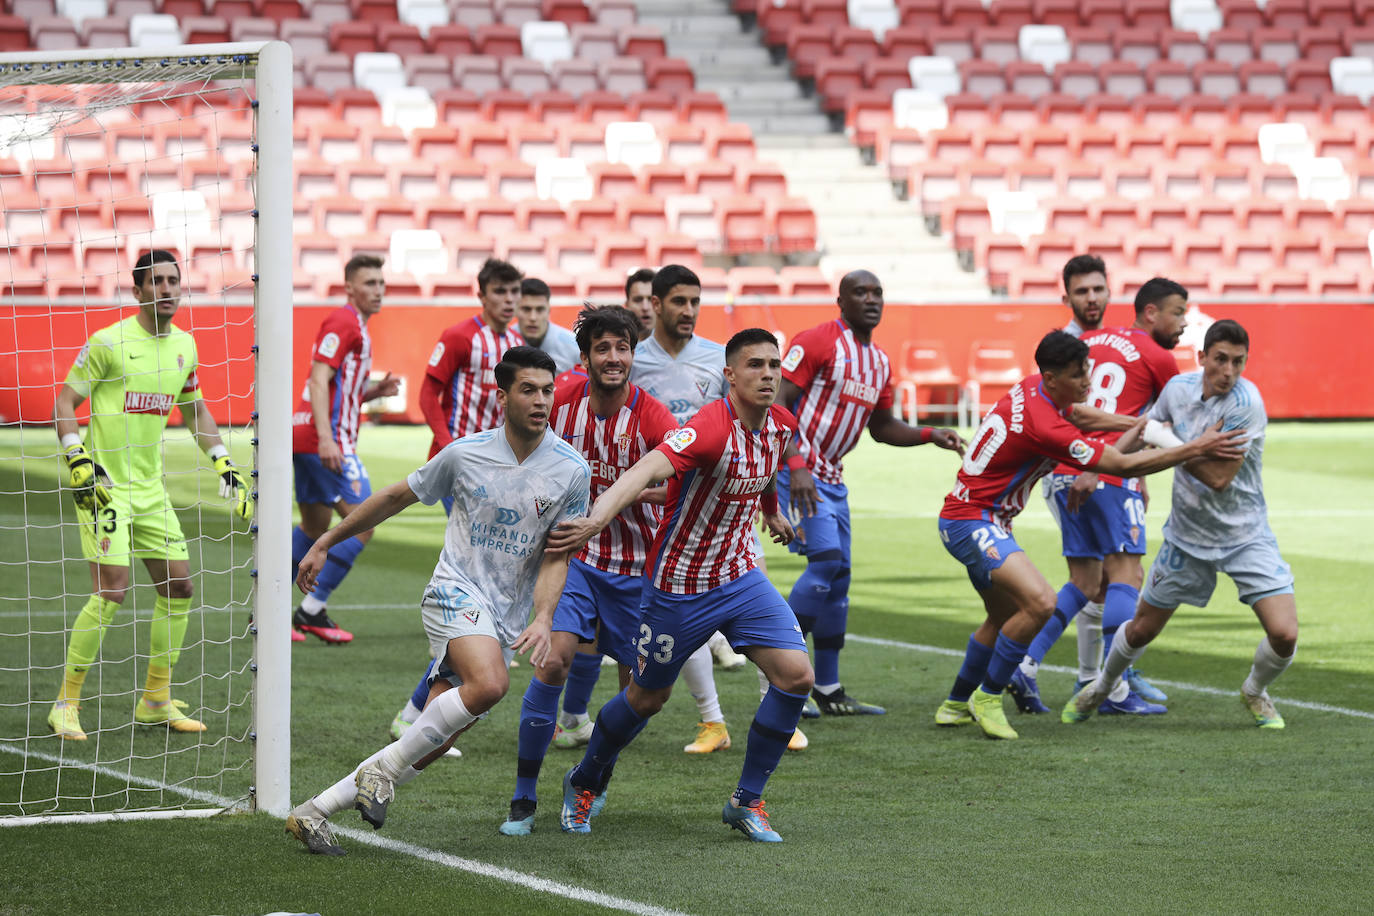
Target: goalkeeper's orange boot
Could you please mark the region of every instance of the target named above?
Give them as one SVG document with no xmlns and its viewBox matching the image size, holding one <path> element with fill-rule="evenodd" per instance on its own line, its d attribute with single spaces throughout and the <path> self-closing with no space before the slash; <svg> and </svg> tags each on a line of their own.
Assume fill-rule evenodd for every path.
<svg viewBox="0 0 1374 916">
<path fill-rule="evenodd" d="M 353 641 L 353 634 L 337 626 L 323 609 L 315 614 L 308 614 L 301 607 L 297 607 L 293 615 L 293 624 L 294 628 L 306 634 L 313 635 L 329 644 L 345 644 Z"/>
<path fill-rule="evenodd" d="M 174 732 L 189 733 L 205 732 L 207 728 L 203 723 L 184 714 L 182 710 L 186 705 L 183 701 L 173 700 L 161 702 L 149 703 L 145 697 L 138 702 L 135 713 L 135 723 L 152 726 L 164 725 Z"/>
<path fill-rule="evenodd" d="M 82 741 L 87 740 L 87 736 L 81 727 L 79 719 L 79 708 L 77 704 L 63 701 L 59 701 L 54 704 L 49 713 L 47 720 L 49 726 L 55 734 L 64 739 Z"/>
</svg>

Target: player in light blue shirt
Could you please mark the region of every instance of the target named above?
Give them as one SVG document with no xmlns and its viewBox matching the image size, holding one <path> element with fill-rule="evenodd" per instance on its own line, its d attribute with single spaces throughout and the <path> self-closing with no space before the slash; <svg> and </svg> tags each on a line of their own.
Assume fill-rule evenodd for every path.
<svg viewBox="0 0 1374 916">
<path fill-rule="evenodd" d="M 1228 319 L 1215 322 L 1205 335 L 1200 370 L 1174 377 L 1165 387 L 1149 415 L 1153 421 L 1172 424 L 1173 435 L 1187 441 L 1212 428 L 1246 430 L 1243 456 L 1233 461 L 1193 460 L 1175 470 L 1171 514 L 1163 529 L 1163 544 L 1149 572 L 1133 621 L 1117 633 L 1101 675 L 1072 698 L 1061 713 L 1065 723 L 1087 719 L 1109 689 L 1162 630 L 1180 603 L 1206 606 L 1214 590 L 1218 571 L 1233 579 L 1241 601 L 1251 606 L 1265 632 L 1254 654 L 1253 664 L 1240 695 L 1258 727 L 1278 729 L 1285 726 L 1266 689 L 1294 660 L 1298 629 L 1293 577 L 1268 523 L 1261 478 L 1262 456 L 1267 418 L 1259 389 L 1242 376 L 1249 350 L 1248 334 L 1239 323 Z"/>
<path fill-rule="evenodd" d="M 547 283 L 537 278 L 527 277 L 521 281 L 521 293 L 516 312 L 518 326 L 521 336 L 528 345 L 540 349 L 552 357 L 559 375 L 580 364 L 580 352 L 575 336 L 571 330 L 554 324 L 549 319 L 551 291 Z"/>
<path fill-rule="evenodd" d="M 328 816 L 352 806 L 375 828 L 381 827 L 396 787 L 409 781 L 451 747 L 454 739 L 496 704 L 507 692 L 509 655 L 528 650 L 531 664 L 540 666 L 550 650 L 552 615 L 565 583 L 569 555 L 544 551 L 548 534 L 555 524 L 587 513 L 591 470 L 583 457 L 547 427 L 554 396 L 554 363 L 546 353 L 523 345 L 508 350 L 494 370 L 505 420 L 500 427 L 455 440 L 404 480 L 375 493 L 317 541 L 300 564 L 298 585 L 309 593 L 333 544 L 378 524 L 418 501 L 430 506 L 446 495 L 454 498 L 440 557 L 421 603 L 422 619 L 437 661 L 430 676 L 430 694 L 423 713 L 397 741 L 370 756 L 337 783 L 292 810 L 285 827 L 315 854 L 342 855 L 327 822 Z"/>
</svg>

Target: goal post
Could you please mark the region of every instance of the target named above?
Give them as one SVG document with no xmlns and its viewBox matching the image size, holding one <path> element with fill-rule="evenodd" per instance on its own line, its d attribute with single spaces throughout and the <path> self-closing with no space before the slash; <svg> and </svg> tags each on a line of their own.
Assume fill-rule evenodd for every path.
<svg viewBox="0 0 1374 916">
<path fill-rule="evenodd" d="M 231 807 L 285 814 L 290 808 L 290 717 L 292 306 L 292 57 L 289 44 L 265 42 L 0 54 L 0 362 L 0 630 L 0 826 L 77 819 L 201 816 Z M 167 490 L 186 536 L 195 595 L 171 690 L 208 728 L 197 735 L 135 726 L 130 722 L 148 655 L 153 592 L 142 563 L 135 559 L 126 599 L 110 623 L 81 695 L 86 742 L 58 739 L 45 722 L 63 675 L 63 648 L 91 586 L 52 425 L 53 399 L 83 342 L 98 330 L 133 314 L 129 270 L 139 251 L 171 249 L 183 274 L 183 300 L 174 322 L 195 339 L 201 388 L 237 464 L 250 466 L 258 503 L 251 526 L 231 519 L 208 462 L 184 431 L 168 426 L 163 445 Z"/>
</svg>

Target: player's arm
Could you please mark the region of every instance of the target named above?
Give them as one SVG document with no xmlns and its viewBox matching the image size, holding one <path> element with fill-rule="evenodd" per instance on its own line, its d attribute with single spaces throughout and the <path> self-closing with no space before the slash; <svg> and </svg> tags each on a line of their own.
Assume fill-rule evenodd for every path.
<svg viewBox="0 0 1374 916">
<path fill-rule="evenodd" d="M 224 444 L 219 428 L 204 399 L 197 396 L 193 400 L 182 402 L 180 408 L 184 423 L 200 450 L 210 458 L 215 472 L 220 478 L 220 497 L 234 499 L 234 513 L 245 521 L 253 516 L 253 497 L 242 471 L 234 465 Z"/>
<path fill-rule="evenodd" d="M 789 409 L 790 411 L 800 398 L 803 392 L 801 388 L 795 383 L 787 378 L 783 378 L 781 384 L 778 402 Z"/>
<path fill-rule="evenodd" d="M 328 551 L 331 547 L 351 537 L 375 527 L 420 500 L 404 479 L 375 492 L 337 524 L 320 536 L 300 564 L 297 585 L 304 592 L 313 591 L 316 578 L 324 565 Z"/>
<path fill-rule="evenodd" d="M 789 544 L 795 536 L 795 531 L 785 514 L 780 511 L 776 490 L 776 473 L 770 480 L 760 498 L 760 507 L 764 522 L 767 527 L 774 542 L 783 545 Z"/>
<path fill-rule="evenodd" d="M 74 499 L 79 509 L 92 513 L 97 507 L 106 505 L 110 500 L 111 480 L 103 467 L 97 463 L 85 449 L 76 417 L 77 409 L 87 397 L 69 384 L 64 384 L 57 395 L 54 408 L 54 424 L 68 469 L 68 483 L 74 491 Z"/>
<path fill-rule="evenodd" d="M 369 382 L 365 387 L 361 398 L 364 403 L 380 398 L 394 396 L 399 392 L 400 380 L 388 371 L 381 380 Z"/>
<path fill-rule="evenodd" d="M 574 552 L 607 526 L 615 516 L 639 498 L 646 488 L 653 487 L 675 474 L 673 464 L 664 453 L 656 449 L 644 456 L 616 480 L 596 501 L 587 517 L 570 519 L 560 523 L 550 532 L 547 544 L 547 550 Z"/>
<path fill-rule="evenodd" d="M 1071 409 L 1068 420 L 1082 430 L 1093 432 L 1125 432 L 1134 426 L 1138 418 L 1131 416 L 1110 413 L 1084 403 L 1075 403 Z"/>
<path fill-rule="evenodd" d="M 549 653 L 553 615 L 557 604 L 565 586 L 570 552 L 550 550 L 544 552 L 535 584 L 533 598 L 534 615 L 530 623 L 511 646 L 519 655 L 528 650 L 531 664 L 537 667 L 542 666 Z"/>
<path fill-rule="evenodd" d="M 433 375 L 426 374 L 422 386 L 419 398 L 421 411 L 440 448 L 454 440 L 440 403 L 445 385 Z"/>
<path fill-rule="evenodd" d="M 1156 472 L 1201 457 L 1231 461 L 1244 457 L 1241 448 L 1246 431 L 1236 429 L 1223 431 L 1218 426 L 1208 430 L 1192 441 L 1172 448 L 1150 450 L 1124 454 L 1111 445 L 1105 446 L 1101 458 L 1090 468 L 1095 471 L 1126 477 L 1139 476 Z M 1142 416 L 1137 422 L 1143 427 L 1145 420 Z"/>
<path fill-rule="evenodd" d="M 1243 462 L 1243 457 L 1230 460 L 1225 460 L 1214 458 L 1198 458 L 1184 463 L 1180 469 L 1190 474 L 1215 491 L 1223 490 L 1229 485 L 1238 472 Z"/>
<path fill-rule="evenodd" d="M 796 510 L 803 517 L 815 516 L 819 500 L 818 492 L 812 475 L 805 459 L 797 447 L 797 438 L 788 442 L 782 457 L 783 462 L 790 472 L 789 495 L 790 507 Z M 776 475 L 769 485 L 769 492 L 774 491 L 776 487 Z"/>
<path fill-rule="evenodd" d="M 907 447 L 933 443 L 942 448 L 957 451 L 962 457 L 966 444 L 954 429 L 923 426 L 914 426 L 897 419 L 890 407 L 878 407 L 873 411 L 868 424 L 868 430 L 873 439 L 881 443 L 902 447 Z"/>
<path fill-rule="evenodd" d="M 329 391 L 330 384 L 336 373 L 335 368 L 326 362 L 316 360 L 312 362 L 307 384 L 312 417 L 318 440 L 318 455 L 322 463 L 328 470 L 338 473 L 342 468 L 342 452 L 334 438 L 330 421 L 331 411 Z"/>
</svg>

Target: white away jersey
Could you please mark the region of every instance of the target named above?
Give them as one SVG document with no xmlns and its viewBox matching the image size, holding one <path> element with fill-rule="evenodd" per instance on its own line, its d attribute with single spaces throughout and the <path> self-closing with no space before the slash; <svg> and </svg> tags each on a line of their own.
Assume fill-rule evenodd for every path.
<svg viewBox="0 0 1374 916">
<path fill-rule="evenodd" d="M 550 323 L 544 339 L 535 346 L 553 359 L 556 366 L 556 377 L 580 365 L 580 350 L 574 333 L 569 329 Z"/>
<path fill-rule="evenodd" d="M 724 397 L 728 389 L 722 372 L 725 365 L 724 346 L 695 335 L 676 358 L 669 355 L 652 335 L 636 346 L 630 381 L 648 392 L 667 407 L 679 424 L 684 424 L 706 404 Z"/>
<path fill-rule="evenodd" d="M 448 521 L 443 548 L 427 589 L 443 607 L 446 594 L 462 593 L 483 612 L 495 615 L 496 628 L 503 646 L 509 646 L 525 628 L 530 617 L 534 588 L 548 533 L 557 523 L 587 514 L 591 470 L 583 457 L 548 428 L 542 441 L 523 463 L 518 463 L 507 440 L 504 425 L 453 441 L 406 480 L 421 502 L 432 505 L 446 495 L 455 499 Z"/>
<path fill-rule="evenodd" d="M 1183 547 L 1187 552 L 1202 559 L 1216 559 L 1234 550 L 1236 546 L 1270 534 L 1262 485 L 1262 453 L 1268 418 L 1258 388 L 1242 376 L 1229 393 L 1203 400 L 1201 370 L 1175 376 L 1165 386 L 1149 415 L 1158 421 L 1172 423 L 1175 435 L 1186 442 L 1196 438 L 1221 419 L 1223 430 L 1243 428 L 1247 431 L 1244 459 L 1230 485 L 1217 492 L 1181 468 L 1175 469 L 1172 496 L 1172 511 L 1163 529 L 1163 535 Z"/>
</svg>

